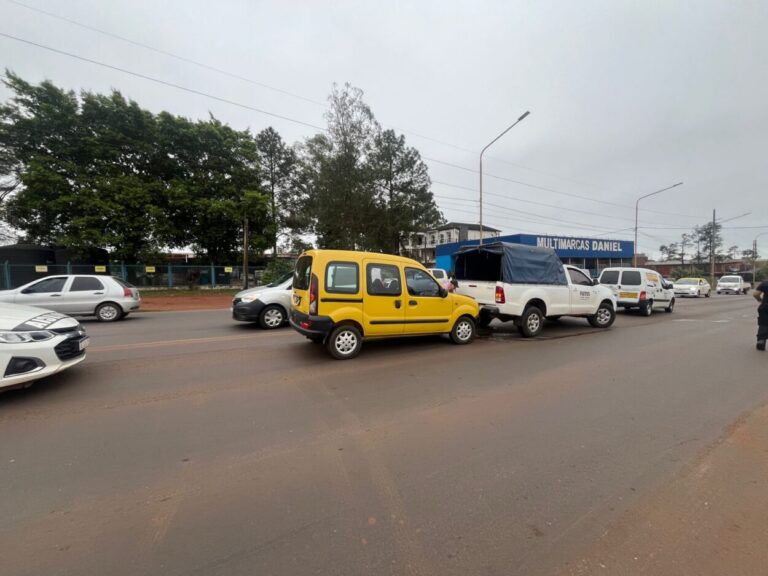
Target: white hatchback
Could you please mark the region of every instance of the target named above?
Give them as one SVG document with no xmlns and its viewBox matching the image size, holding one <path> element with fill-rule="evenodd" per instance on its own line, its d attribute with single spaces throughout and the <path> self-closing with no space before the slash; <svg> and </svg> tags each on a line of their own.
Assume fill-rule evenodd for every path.
<svg viewBox="0 0 768 576">
<path fill-rule="evenodd" d="M 121 279 L 104 275 L 61 275 L 42 278 L 12 290 L 0 291 L 0 302 L 5 302 L 39 307 L 74 316 L 84 316 L 95 315 L 99 321 L 109 322 L 118 320 L 139 309 L 141 302 L 139 290 Z"/>
</svg>

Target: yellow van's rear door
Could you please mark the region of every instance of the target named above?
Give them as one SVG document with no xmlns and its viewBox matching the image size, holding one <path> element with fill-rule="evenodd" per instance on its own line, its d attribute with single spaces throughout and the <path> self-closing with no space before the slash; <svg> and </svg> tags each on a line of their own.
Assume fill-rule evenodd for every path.
<svg viewBox="0 0 768 576">
<path fill-rule="evenodd" d="M 297 261 L 294 274 L 293 287 L 293 291 L 291 305 L 293 309 L 306 315 L 310 315 L 310 295 L 309 290 L 311 281 L 313 257 L 304 253 Z"/>
<path fill-rule="evenodd" d="M 363 312 L 365 336 L 397 335 L 403 333 L 405 320 L 405 312 L 402 270 L 398 265 L 387 263 L 378 262 L 374 259 L 364 260 L 365 275 L 364 298 Z"/>
</svg>

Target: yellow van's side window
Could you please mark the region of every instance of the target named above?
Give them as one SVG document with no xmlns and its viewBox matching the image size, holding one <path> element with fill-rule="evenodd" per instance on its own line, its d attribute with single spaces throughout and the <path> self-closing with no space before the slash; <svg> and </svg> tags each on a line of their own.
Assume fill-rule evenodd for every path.
<svg viewBox="0 0 768 576">
<path fill-rule="evenodd" d="M 366 269 L 367 279 L 367 291 L 369 295 L 374 295 L 397 296 L 401 294 L 400 272 L 398 267 L 393 265 L 379 264 L 368 264 Z"/>
<path fill-rule="evenodd" d="M 331 262 L 326 266 L 325 281 L 325 290 L 329 293 L 356 294 L 359 292 L 359 268 L 357 263 L 351 262 Z"/>
<path fill-rule="evenodd" d="M 421 270 L 407 267 L 405 270 L 407 287 L 409 295 L 415 296 L 440 297 L 440 287 L 434 279 L 427 273 Z"/>
</svg>

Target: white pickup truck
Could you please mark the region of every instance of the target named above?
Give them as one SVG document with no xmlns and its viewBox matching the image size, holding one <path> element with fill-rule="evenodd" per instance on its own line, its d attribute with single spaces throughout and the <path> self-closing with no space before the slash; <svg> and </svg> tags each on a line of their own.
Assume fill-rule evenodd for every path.
<svg viewBox="0 0 768 576">
<path fill-rule="evenodd" d="M 614 323 L 616 312 L 616 297 L 610 289 L 596 284 L 579 268 L 562 264 L 553 249 L 500 242 L 479 246 L 467 247 L 459 251 L 454 258 L 454 271 L 459 284 L 455 292 L 475 298 L 481 306 L 480 325 L 487 326 L 494 317 L 504 321 L 514 321 L 521 335 L 525 337 L 534 337 L 541 333 L 546 318 L 555 319 L 565 316 L 584 317 L 596 328 L 608 328 Z"/>
</svg>

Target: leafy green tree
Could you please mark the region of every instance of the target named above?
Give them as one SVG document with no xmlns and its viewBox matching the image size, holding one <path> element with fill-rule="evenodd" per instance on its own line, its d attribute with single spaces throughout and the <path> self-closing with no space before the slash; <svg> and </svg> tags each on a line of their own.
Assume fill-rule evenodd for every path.
<svg viewBox="0 0 768 576">
<path fill-rule="evenodd" d="M 676 243 L 671 243 L 668 245 L 661 245 L 659 248 L 662 257 L 662 261 L 668 261 L 677 259 L 679 257 L 680 251 L 679 245 Z"/>
<path fill-rule="evenodd" d="M 700 245 L 700 249 L 704 258 L 708 258 L 714 249 L 714 253 L 716 260 L 722 260 L 723 256 L 721 252 L 723 244 L 722 233 L 722 224 L 709 222 L 703 225 L 694 227 L 694 232 Z"/>
</svg>

